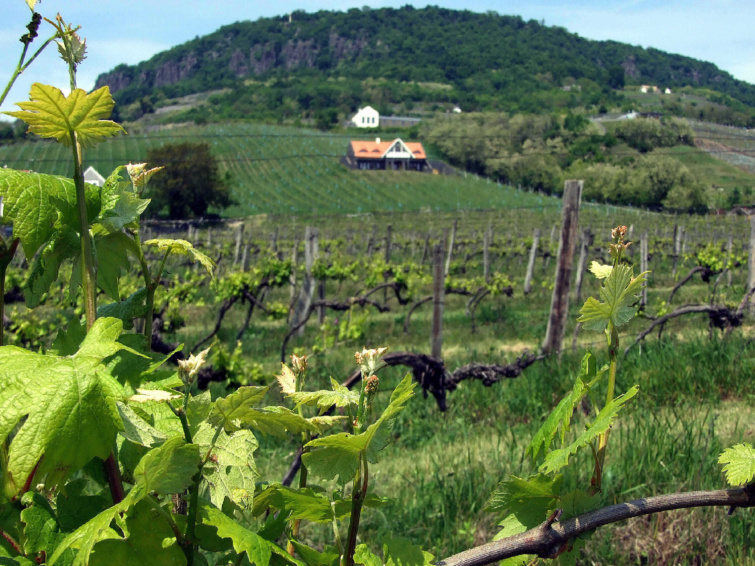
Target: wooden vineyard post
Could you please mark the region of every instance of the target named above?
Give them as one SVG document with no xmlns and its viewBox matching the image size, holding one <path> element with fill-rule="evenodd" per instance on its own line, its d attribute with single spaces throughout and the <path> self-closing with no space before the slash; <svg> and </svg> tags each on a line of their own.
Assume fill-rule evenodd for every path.
<svg viewBox="0 0 755 566">
<path fill-rule="evenodd" d="M 641 236 L 640 245 L 640 273 L 648 271 L 649 237 L 646 229 Z M 645 284 L 642 289 L 639 311 L 645 311 L 647 304 L 647 292 L 648 284 Z"/>
<path fill-rule="evenodd" d="M 457 230 L 458 219 L 454 220 L 453 226 L 450 237 L 450 241 L 448 245 L 448 252 L 444 271 L 444 275 L 448 276 L 450 268 L 450 264 L 453 253 L 455 242 Z"/>
<path fill-rule="evenodd" d="M 524 294 L 526 295 L 531 292 L 534 266 L 541 233 L 539 229 L 534 229 L 533 242 L 530 251 L 524 286 Z"/>
<path fill-rule="evenodd" d="M 439 243 L 434 247 L 433 254 L 433 314 L 432 329 L 431 356 L 438 360 L 442 360 L 442 347 L 443 317 L 445 294 L 445 281 L 443 260 L 444 256 L 443 244 Z"/>
<path fill-rule="evenodd" d="M 289 303 L 291 307 L 289 314 L 289 322 L 293 322 L 292 314 L 296 296 L 296 274 L 298 258 L 298 248 L 299 240 L 295 237 L 294 240 L 291 255 L 292 270 L 289 279 L 289 286 L 290 292 Z"/>
<path fill-rule="evenodd" d="M 729 234 L 727 245 L 727 266 L 732 265 L 733 255 L 733 235 Z M 727 286 L 731 288 L 732 282 L 732 269 L 728 268 L 727 271 Z"/>
<path fill-rule="evenodd" d="M 251 244 L 251 239 L 247 239 L 243 246 L 242 256 L 241 261 L 242 271 L 248 271 L 251 260 L 250 254 Z"/>
<path fill-rule="evenodd" d="M 673 256 L 672 277 L 675 281 L 676 277 L 679 256 L 681 252 L 681 243 L 682 239 L 683 227 L 676 225 L 674 226 L 673 241 Z"/>
<path fill-rule="evenodd" d="M 428 233 L 425 238 L 425 240 L 421 258 L 420 265 L 424 265 L 424 264 L 427 259 L 429 249 L 430 233 Z"/>
<path fill-rule="evenodd" d="M 492 223 L 484 233 L 483 240 L 483 275 L 485 283 L 489 283 L 490 279 L 490 248 L 492 237 Z"/>
<path fill-rule="evenodd" d="M 751 231 L 749 244 L 748 265 L 748 277 L 747 292 L 755 286 L 755 215 L 750 215 L 750 221 Z M 750 305 L 755 304 L 755 294 L 752 295 L 750 301 Z"/>
<path fill-rule="evenodd" d="M 555 275 L 555 279 L 550 312 L 546 333 L 542 348 L 544 354 L 560 353 L 562 344 L 568 312 L 571 276 L 575 247 L 577 239 L 579 220 L 579 209 L 583 185 L 583 181 L 573 180 L 566 180 L 563 198 L 563 212 Z"/>
<path fill-rule="evenodd" d="M 211 249 L 212 243 L 212 227 L 208 226 L 205 246 L 208 251 Z"/>
<path fill-rule="evenodd" d="M 575 302 L 578 303 L 581 301 L 581 289 L 584 277 L 585 267 L 588 251 L 592 241 L 592 235 L 589 228 L 584 231 L 581 239 L 579 259 L 578 258 L 575 286 Z"/>
<path fill-rule="evenodd" d="M 385 244 L 384 255 L 384 259 L 386 264 L 390 264 L 391 258 L 392 236 L 392 225 L 388 224 L 386 228 Z M 388 288 L 386 287 L 383 294 L 384 298 L 383 305 L 387 304 L 388 300 Z M 388 281 L 388 277 L 384 275 L 384 281 L 387 282 Z"/>
<path fill-rule="evenodd" d="M 314 262 L 317 258 L 319 250 L 318 239 L 318 229 L 307 226 L 305 230 L 305 271 L 299 295 L 295 306 L 292 326 L 296 326 L 308 312 L 310 308 L 314 294 L 315 285 L 312 274 L 312 269 Z M 297 333 L 300 337 L 305 329 L 303 324 Z"/>
<path fill-rule="evenodd" d="M 237 266 L 240 260 L 242 247 L 242 243 L 244 232 L 244 222 L 240 222 L 235 225 L 236 231 L 236 238 L 233 265 L 235 267 Z"/>
</svg>

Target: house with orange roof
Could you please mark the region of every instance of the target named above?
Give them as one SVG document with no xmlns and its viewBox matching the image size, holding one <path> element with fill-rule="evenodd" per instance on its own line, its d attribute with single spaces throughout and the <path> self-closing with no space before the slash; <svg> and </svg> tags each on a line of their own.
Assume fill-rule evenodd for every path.
<svg viewBox="0 0 755 566">
<path fill-rule="evenodd" d="M 398 138 L 388 141 L 382 141 L 379 137 L 373 141 L 351 140 L 348 146 L 345 162 L 349 168 L 367 170 L 403 170 L 428 171 L 432 169 L 428 162 L 425 150 L 420 142 L 405 142 Z"/>
</svg>

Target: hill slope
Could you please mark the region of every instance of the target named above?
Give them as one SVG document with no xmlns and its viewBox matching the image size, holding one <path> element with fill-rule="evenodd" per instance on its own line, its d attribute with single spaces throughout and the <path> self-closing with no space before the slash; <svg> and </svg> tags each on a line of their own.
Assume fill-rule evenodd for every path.
<svg viewBox="0 0 755 566">
<path fill-rule="evenodd" d="M 339 163 L 350 138 L 294 128 L 238 123 L 232 124 L 174 128 L 151 134 L 120 136 L 85 152 L 85 167 L 93 166 L 105 176 L 117 166 L 145 160 L 149 149 L 167 143 L 207 141 L 222 170 L 231 172 L 234 192 L 238 205 L 225 211 L 227 216 L 243 216 L 253 214 L 318 214 L 415 211 L 425 209 L 444 211 L 483 209 L 560 207 L 559 199 L 502 186 L 471 175 L 451 176 L 395 171 L 351 171 Z M 37 172 L 71 176 L 70 150 L 60 144 L 39 141 L 0 146 L 0 165 L 18 169 L 31 169 Z"/>
<path fill-rule="evenodd" d="M 432 7 L 418 10 L 408 6 L 398 9 L 352 9 L 347 12 L 292 13 L 291 17 L 267 18 L 224 26 L 215 32 L 173 48 L 135 66 L 122 65 L 99 77 L 96 86 L 109 85 L 119 103 L 127 104 L 145 97 L 172 97 L 224 87 L 236 87 L 253 79 L 304 77 L 317 78 L 379 79 L 450 86 L 454 91 L 446 94 L 450 101 L 462 102 L 470 109 L 525 109 L 534 92 L 553 90 L 579 80 L 592 81 L 597 88 L 591 96 L 598 102 L 615 80 L 616 68 L 623 69 L 626 81 L 676 87 L 687 85 L 709 87 L 755 107 L 755 86 L 737 80 L 711 63 L 610 41 L 589 41 L 558 27 L 547 27 L 535 21 L 492 13 L 483 14 Z M 362 91 L 343 85 L 324 101 L 330 105 L 349 109 L 361 103 Z M 275 96 L 308 97 L 299 85 L 289 85 L 289 91 Z M 307 100 L 298 100 L 305 111 L 322 102 L 310 92 Z"/>
</svg>

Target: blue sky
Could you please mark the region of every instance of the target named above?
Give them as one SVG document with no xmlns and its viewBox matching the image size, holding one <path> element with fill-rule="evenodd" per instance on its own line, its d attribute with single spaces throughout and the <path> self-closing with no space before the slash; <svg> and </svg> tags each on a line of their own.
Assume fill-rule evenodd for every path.
<svg viewBox="0 0 755 566">
<path fill-rule="evenodd" d="M 652 47 L 712 62 L 738 78 L 755 84 L 755 36 L 751 30 L 755 18 L 755 3 L 748 0 L 583 0 L 577 3 L 563 0 L 510 0 L 506 2 L 483 0 L 421 2 L 366 0 L 278 0 L 274 2 L 245 0 L 42 0 L 36 8 L 41 14 L 52 19 L 59 11 L 67 21 L 82 26 L 81 35 L 87 38 L 89 57 L 79 68 L 79 87 L 90 89 L 98 75 L 121 63 L 136 63 L 172 46 L 213 31 L 224 24 L 284 14 L 296 10 L 344 10 L 355 7 L 399 7 L 408 3 L 418 7 L 432 5 L 483 12 L 493 9 L 501 14 L 519 15 L 526 19 L 544 20 L 546 25 L 558 25 L 589 39 L 611 39 L 645 47 Z M 0 84 L 3 88 L 18 59 L 22 45 L 18 41 L 31 14 L 24 0 L 0 0 Z M 49 83 L 63 88 L 68 85 L 67 72 L 55 49 L 48 48 L 15 85 L 1 110 L 14 109 L 9 102 L 26 99 L 31 84 L 37 81 Z M 43 24 L 37 45 L 49 34 L 49 24 Z"/>
</svg>

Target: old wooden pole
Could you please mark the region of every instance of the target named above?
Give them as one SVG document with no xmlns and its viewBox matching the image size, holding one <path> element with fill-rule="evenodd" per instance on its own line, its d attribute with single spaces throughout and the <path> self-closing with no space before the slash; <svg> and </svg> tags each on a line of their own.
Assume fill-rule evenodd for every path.
<svg viewBox="0 0 755 566">
<path fill-rule="evenodd" d="M 492 224 L 490 224 L 487 229 L 484 233 L 483 238 L 483 276 L 486 283 L 489 283 L 490 279 L 490 248 L 492 237 Z"/>
<path fill-rule="evenodd" d="M 532 280 L 534 268 L 541 232 L 539 229 L 534 229 L 533 242 L 530 251 L 524 286 L 524 294 L 526 295 L 531 292 L 532 284 Z"/>
<path fill-rule="evenodd" d="M 557 255 L 557 261 L 551 307 L 546 333 L 542 348 L 544 354 L 560 353 L 562 344 L 568 312 L 570 286 L 575 247 L 577 239 L 579 223 L 579 210 L 583 185 L 583 180 L 567 180 L 564 188 L 562 222 Z"/>
<path fill-rule="evenodd" d="M 446 262 L 445 264 L 444 275 L 448 276 L 450 268 L 450 265 L 454 249 L 455 242 L 456 236 L 457 231 L 458 219 L 455 219 L 453 225 L 450 237 L 450 240 L 448 244 L 448 250 Z"/>
<path fill-rule="evenodd" d="M 726 266 L 733 266 L 733 238 L 731 233 L 728 238 L 727 245 L 727 261 Z M 732 271 L 733 271 L 730 267 L 727 271 L 727 286 L 731 288 L 732 282 Z"/>
<path fill-rule="evenodd" d="M 581 300 L 581 293 L 588 251 L 592 240 L 592 235 L 590 230 L 586 229 L 583 233 L 581 238 L 579 260 L 578 258 L 575 286 L 575 301 L 578 305 Z"/>
<path fill-rule="evenodd" d="M 442 359 L 442 345 L 443 317 L 445 294 L 445 281 L 443 259 L 444 253 L 443 244 L 439 243 L 434 247 L 433 254 L 433 314 L 432 331 L 431 356 L 438 360 Z"/>
<path fill-rule="evenodd" d="M 748 277 L 748 281 L 747 292 L 755 286 L 755 215 L 751 215 L 750 218 L 751 231 L 749 244 Z M 755 294 L 752 295 L 750 302 L 751 304 L 755 304 Z"/>
<path fill-rule="evenodd" d="M 644 272 L 648 271 L 649 236 L 646 229 L 641 236 L 640 245 L 640 272 Z M 640 311 L 645 310 L 647 303 L 647 290 L 648 286 L 646 283 L 642 289 L 640 304 Z"/>
<path fill-rule="evenodd" d="M 244 232 L 244 222 L 240 222 L 235 226 L 236 230 L 236 238 L 233 265 L 235 267 L 237 266 L 241 258 L 242 244 Z"/>
</svg>

